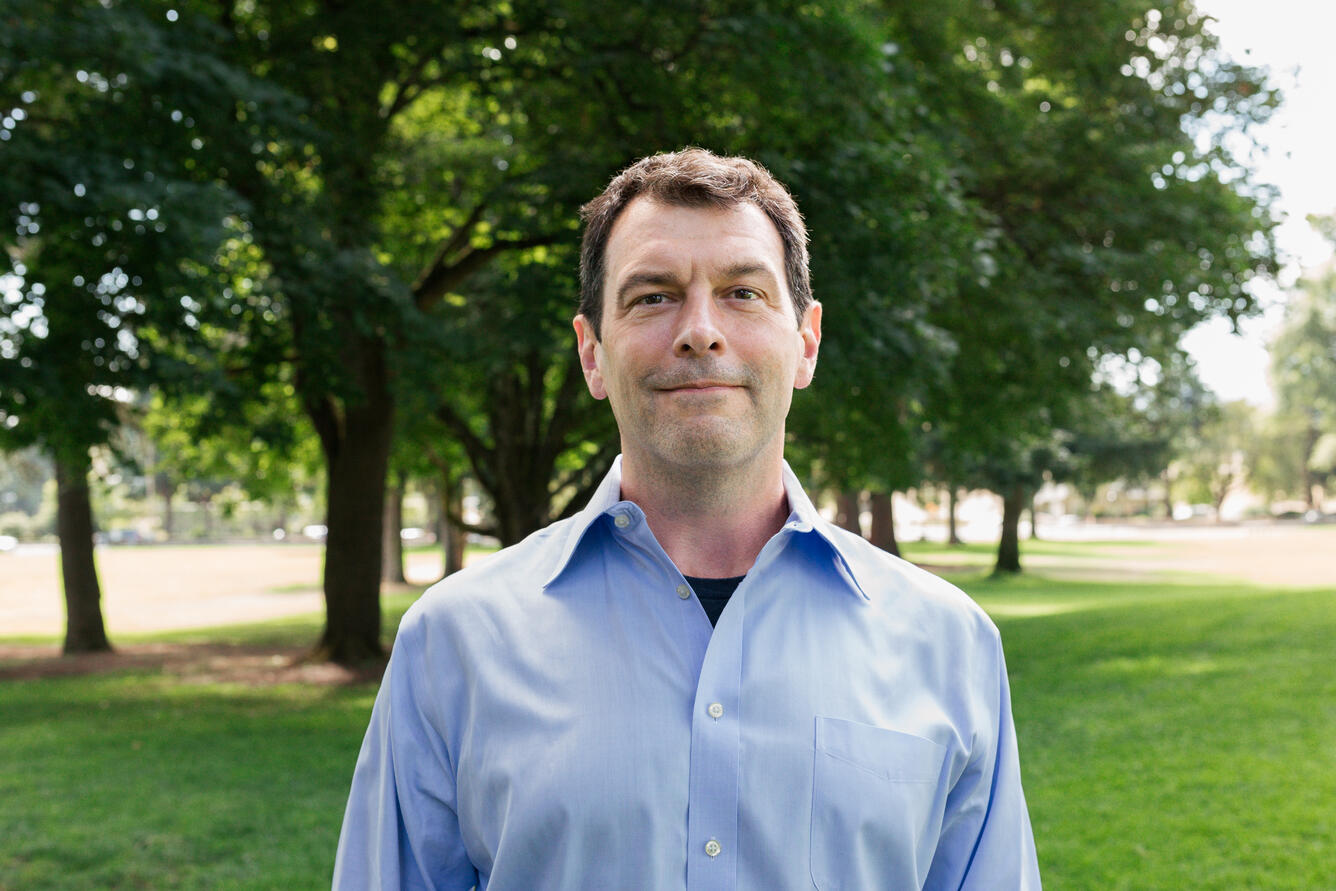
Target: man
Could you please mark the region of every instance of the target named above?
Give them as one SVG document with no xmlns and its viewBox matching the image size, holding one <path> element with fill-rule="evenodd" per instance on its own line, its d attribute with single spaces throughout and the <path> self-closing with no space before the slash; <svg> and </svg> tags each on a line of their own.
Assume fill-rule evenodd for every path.
<svg viewBox="0 0 1336 891">
<path fill-rule="evenodd" d="M 785 420 L 794 388 L 808 386 L 816 367 L 822 309 L 809 292 L 805 230 L 793 199 L 766 171 L 746 160 L 690 150 L 646 158 L 623 172 L 585 210 L 581 311 L 574 321 L 579 354 L 591 395 L 609 400 L 619 426 L 623 454 L 585 510 L 440 583 L 404 616 L 358 763 L 335 868 L 335 887 L 467 889 L 1038 889 L 999 634 L 983 612 L 957 589 L 823 521 L 782 459 Z"/>
</svg>

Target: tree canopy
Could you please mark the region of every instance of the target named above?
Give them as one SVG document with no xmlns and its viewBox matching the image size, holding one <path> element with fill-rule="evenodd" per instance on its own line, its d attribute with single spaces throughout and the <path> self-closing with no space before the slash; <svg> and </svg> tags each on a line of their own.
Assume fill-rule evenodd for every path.
<svg viewBox="0 0 1336 891">
<path fill-rule="evenodd" d="M 509 543 L 578 506 L 617 450 L 610 413 L 586 398 L 569 331 L 577 294 L 578 209 L 619 169 L 643 154 L 690 145 L 755 157 L 792 188 L 811 228 L 814 286 L 828 309 L 817 385 L 794 402 L 789 455 L 800 471 L 838 489 L 888 492 L 928 478 L 986 484 L 1008 497 L 1008 520 L 1100 404 L 1099 372 L 1110 359 L 1171 367 L 1181 332 L 1204 317 L 1252 312 L 1251 280 L 1274 266 L 1268 192 L 1256 185 L 1234 142 L 1279 101 L 1260 73 L 1225 59 L 1191 2 L 1023 3 L 766 3 L 720 0 L 658 5 L 461 2 L 249 3 L 63 0 L 5 0 L 0 48 L 0 197 L 7 276 L 0 322 L 0 434 L 9 447 L 39 442 L 84 479 L 88 447 L 106 441 L 137 394 L 160 393 L 157 423 L 189 451 L 191 435 L 230 425 L 261 450 L 315 431 L 327 479 L 326 625 L 319 652 L 345 662 L 381 655 L 379 596 L 386 470 L 454 456 L 493 504 L 484 530 Z"/>
</svg>

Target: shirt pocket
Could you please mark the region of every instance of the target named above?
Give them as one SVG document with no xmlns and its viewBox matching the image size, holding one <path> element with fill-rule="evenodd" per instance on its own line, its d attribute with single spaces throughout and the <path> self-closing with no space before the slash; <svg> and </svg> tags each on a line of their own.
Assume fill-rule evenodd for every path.
<svg viewBox="0 0 1336 891">
<path fill-rule="evenodd" d="M 935 849 L 945 796 L 941 789 L 947 748 L 931 740 L 907 733 L 836 718 L 816 716 L 810 850 L 812 880 L 820 891 L 843 889 L 921 888 Z"/>
</svg>

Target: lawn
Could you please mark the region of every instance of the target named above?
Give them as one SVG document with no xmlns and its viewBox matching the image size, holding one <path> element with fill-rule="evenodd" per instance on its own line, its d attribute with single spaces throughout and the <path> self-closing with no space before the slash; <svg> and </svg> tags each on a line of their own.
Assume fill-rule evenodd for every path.
<svg viewBox="0 0 1336 891">
<path fill-rule="evenodd" d="M 1046 887 L 1061 889 L 1336 889 L 1336 608 L 1336 591 L 1268 591 L 1246 586 L 1144 584 L 1138 587 L 1092 583 L 1056 583 L 1036 578 L 997 581 L 968 577 L 959 581 L 997 618 L 1006 646 L 1028 800 Z"/>
<path fill-rule="evenodd" d="M 0 889 L 284 889 L 327 888 L 348 784 L 375 693 L 375 685 L 244 685 L 183 679 L 161 670 L 133 670 L 64 678 L 0 683 Z M 319 635 L 319 616 L 240 626 L 123 637 L 122 645 L 161 642 L 261 648 L 307 647 Z M 387 598 L 385 624 L 392 629 L 415 595 Z"/>
<path fill-rule="evenodd" d="M 1019 578 L 995 580 L 983 575 L 987 549 L 950 550 L 910 545 L 910 556 L 942 568 L 995 615 L 1006 643 L 1027 793 L 1047 889 L 1336 888 L 1336 591 L 1269 588 L 1187 579 L 1100 582 L 1089 569 L 1110 554 L 1153 545 L 1045 543 L 1029 550 L 1035 568 Z M 142 668 L 85 676 L 0 683 L 0 889 L 171 888 L 326 888 L 348 783 L 374 693 L 374 684 L 244 686 Z M 317 617 L 249 626 L 144 636 L 139 641 L 277 646 L 310 643 L 319 627 Z M 394 625 L 412 594 L 387 602 L 387 624 Z"/>
</svg>

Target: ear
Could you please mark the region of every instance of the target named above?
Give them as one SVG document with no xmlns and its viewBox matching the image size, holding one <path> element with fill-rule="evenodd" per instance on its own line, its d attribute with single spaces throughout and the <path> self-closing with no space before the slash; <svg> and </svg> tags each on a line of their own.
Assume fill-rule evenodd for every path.
<svg viewBox="0 0 1336 891">
<path fill-rule="evenodd" d="M 587 386 L 592 396 L 599 401 L 608 397 L 599 366 L 599 353 L 600 347 L 591 322 L 583 314 L 579 314 L 572 320 L 577 339 L 577 349 Z"/>
<path fill-rule="evenodd" d="M 794 387 L 800 389 L 806 388 L 812 381 L 815 370 L 821 337 L 821 323 L 822 305 L 814 300 L 807 308 L 798 331 L 801 342 L 801 353 L 795 374 Z"/>
</svg>

